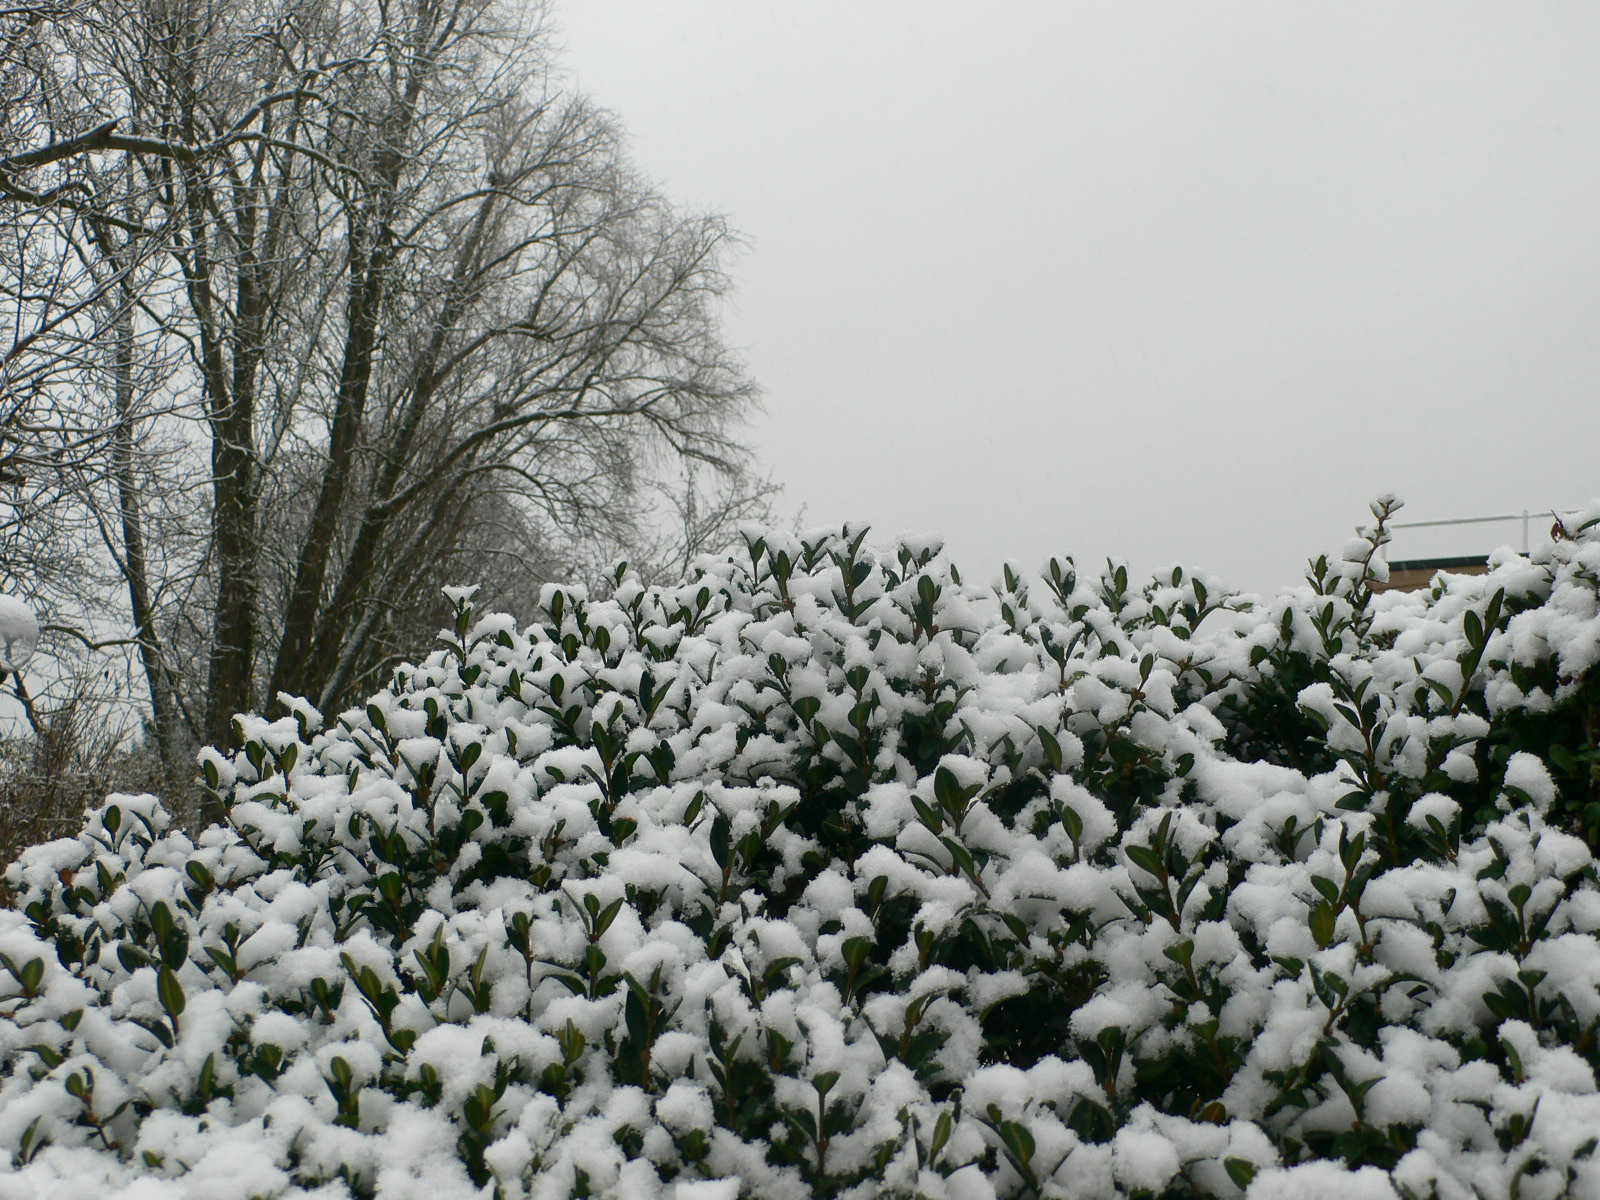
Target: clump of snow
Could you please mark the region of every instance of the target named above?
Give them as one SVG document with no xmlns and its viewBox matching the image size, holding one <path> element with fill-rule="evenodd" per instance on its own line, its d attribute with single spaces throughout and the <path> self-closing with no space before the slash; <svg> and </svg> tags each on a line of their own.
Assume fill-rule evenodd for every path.
<svg viewBox="0 0 1600 1200">
<path fill-rule="evenodd" d="M 19 598 L 11 595 L 0 594 L 0 674 L 12 673 L 20 670 L 32 655 L 37 645 L 40 634 L 39 623 L 31 607 Z"/>
</svg>

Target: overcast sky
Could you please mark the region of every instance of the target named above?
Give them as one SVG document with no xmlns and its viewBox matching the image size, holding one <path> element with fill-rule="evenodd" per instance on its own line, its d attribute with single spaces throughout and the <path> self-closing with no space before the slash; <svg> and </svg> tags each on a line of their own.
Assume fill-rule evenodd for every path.
<svg viewBox="0 0 1600 1200">
<path fill-rule="evenodd" d="M 1115 552 L 1142 572 L 1182 560 L 1254 591 L 1297 580 L 1307 554 L 1339 549 L 1377 491 L 1399 491 L 1413 520 L 1577 506 L 1600 491 L 1600 5 L 1584 4 L 1083 4 L 1052 0 L 554 0 L 569 69 L 583 89 L 622 117 L 638 165 L 683 205 L 726 211 L 747 242 L 727 323 L 767 397 L 749 439 L 807 525 L 866 519 L 881 533 L 941 530 L 958 563 L 986 579 L 1007 557 L 1035 569 L 1050 553 L 1071 553 L 1086 567 Z M 1519 524 L 1401 534 L 1394 559 L 1520 544 Z"/>
</svg>

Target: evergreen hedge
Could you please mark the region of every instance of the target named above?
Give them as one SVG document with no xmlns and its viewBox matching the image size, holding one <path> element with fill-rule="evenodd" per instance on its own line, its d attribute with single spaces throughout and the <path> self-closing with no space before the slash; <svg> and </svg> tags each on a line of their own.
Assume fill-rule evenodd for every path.
<svg viewBox="0 0 1600 1200">
<path fill-rule="evenodd" d="M 1343 558 L 1312 563 L 1306 586 L 1263 601 L 1181 568 L 1136 589 L 1121 565 L 1084 580 L 1067 560 L 975 587 L 927 540 L 874 550 L 862 529 L 756 535 L 674 587 L 646 587 L 621 566 L 602 590 L 548 586 L 532 625 L 474 612 L 470 589 L 448 591 L 455 617 L 440 649 L 363 706 L 328 720 L 299 700 L 281 720 L 239 717 L 237 754 L 203 753 L 203 776 L 229 818 L 192 841 L 150 796 L 112 796 L 75 837 L 33 848 L 8 874 L 16 906 L 0 918 L 0 1197 L 678 1197 L 950 1197 L 1542 1198 L 1600 1196 L 1600 886 L 1593 850 L 1600 828 L 1600 506 L 1566 520 L 1563 539 L 1529 558 L 1502 552 L 1486 577 L 1441 576 L 1429 593 L 1376 595 L 1391 498 Z"/>
</svg>

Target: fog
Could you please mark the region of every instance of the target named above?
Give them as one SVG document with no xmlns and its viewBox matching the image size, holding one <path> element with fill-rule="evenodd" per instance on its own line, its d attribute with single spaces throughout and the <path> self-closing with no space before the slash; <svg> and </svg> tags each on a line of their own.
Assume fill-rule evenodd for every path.
<svg viewBox="0 0 1600 1200">
<path fill-rule="evenodd" d="M 1307 554 L 1342 546 L 1373 494 L 1390 488 L 1408 499 L 1405 519 L 1472 517 L 1578 505 L 1599 493 L 1600 253 L 1600 10 L 1591 5 L 1144 5 L 919 3 L 566 0 L 552 8 L 574 80 L 627 126 L 635 161 L 681 204 L 727 212 L 745 239 L 726 325 L 766 394 L 747 436 L 783 490 L 782 512 L 806 525 L 866 519 L 881 532 L 939 530 L 971 576 L 1068 552 L 1088 567 L 1115 553 L 1142 572 L 1181 560 L 1253 590 L 1295 581 Z M 1520 522 L 1400 533 L 1395 559 L 1521 546 Z"/>
</svg>

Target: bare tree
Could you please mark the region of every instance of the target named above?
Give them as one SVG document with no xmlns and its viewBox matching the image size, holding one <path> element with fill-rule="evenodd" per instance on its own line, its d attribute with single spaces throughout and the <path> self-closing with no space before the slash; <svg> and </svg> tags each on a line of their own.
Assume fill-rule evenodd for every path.
<svg viewBox="0 0 1600 1200">
<path fill-rule="evenodd" d="M 82 461 L 47 472 L 72 484 L 120 577 L 162 738 L 229 741 L 232 714 L 288 690 L 334 704 L 371 679 L 416 617 L 418 583 L 454 566 L 559 558 L 558 546 L 648 544 L 655 483 L 694 463 L 726 482 L 715 510 L 730 515 L 758 500 L 729 429 L 754 392 L 716 326 L 729 233 L 719 217 L 679 213 L 630 170 L 609 117 L 557 85 L 540 16 L 483 0 L 80 0 L 6 14 L 4 70 L 28 71 L 28 100 L 0 125 L 0 190 L 13 347 L 0 362 L 5 411 L 46 411 Z M 66 249 L 74 266 L 71 281 L 33 280 Z M 33 467 L 8 440 L 0 471 Z M 204 681 L 173 666 L 203 653 Z"/>
<path fill-rule="evenodd" d="M 0 337 L 0 589 L 25 592 L 70 623 L 55 626 L 57 675 L 49 684 L 65 696 L 24 702 L 35 731 L 44 738 L 40 715 L 56 732 L 94 727 L 89 711 L 111 691 L 105 671 L 92 662 L 112 646 L 137 644 L 148 685 L 152 719 L 145 723 L 169 769 L 176 763 L 178 723 L 152 614 L 138 463 L 150 378 L 162 368 L 138 328 L 141 293 L 159 249 L 159 230 L 145 229 L 122 184 L 127 169 L 98 158 L 68 172 L 53 169 L 60 105 L 74 64 L 60 55 L 55 32 L 71 22 L 101 29 L 85 5 L 57 2 L 6 9 L 0 31 L 0 145 L 11 151 L 0 185 L 0 318 L 9 337 Z M 97 622 L 118 592 L 132 601 L 133 640 L 82 630 Z M 98 728 L 117 727 L 125 718 L 101 712 Z"/>
</svg>

